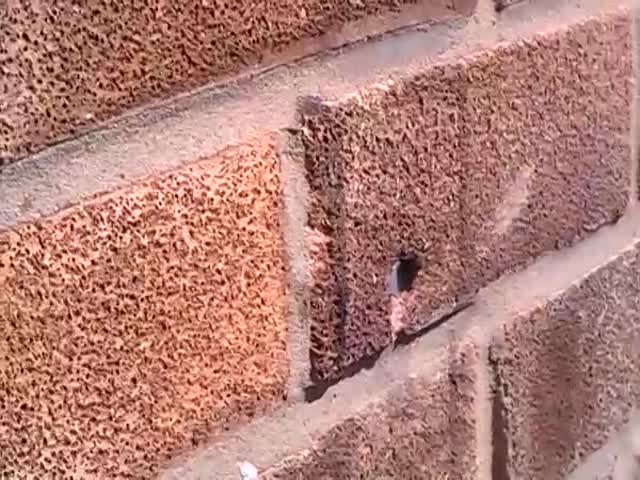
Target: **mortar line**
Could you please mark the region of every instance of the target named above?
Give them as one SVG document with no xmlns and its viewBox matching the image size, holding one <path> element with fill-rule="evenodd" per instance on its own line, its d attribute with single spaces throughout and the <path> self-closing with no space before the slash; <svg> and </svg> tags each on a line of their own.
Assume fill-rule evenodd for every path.
<svg viewBox="0 0 640 480">
<path fill-rule="evenodd" d="M 176 460 L 160 476 L 161 480 L 193 480 L 198 479 L 237 480 L 237 462 L 247 460 L 262 470 L 278 464 L 289 456 L 312 451 L 315 440 L 345 420 L 362 414 L 372 405 L 382 401 L 413 377 L 432 378 L 439 373 L 447 373 L 451 338 L 450 329 L 455 328 L 458 342 L 488 342 L 501 326 L 524 316 L 539 307 L 541 301 L 550 302 L 625 252 L 640 245 L 640 209 L 636 208 L 615 225 L 605 227 L 572 247 L 540 258 L 524 271 L 505 276 L 480 292 L 474 305 L 446 325 L 417 340 L 410 345 L 388 353 L 370 370 L 361 373 L 334 386 L 319 400 L 310 404 L 296 404 L 220 437 L 207 446 Z M 535 281 L 541 277 L 549 281 Z"/>
<path fill-rule="evenodd" d="M 632 82 L 633 87 L 630 129 L 630 159 L 631 165 L 630 206 L 635 205 L 639 200 L 638 184 L 640 183 L 640 76 L 640 5 L 635 5 L 631 26 L 632 48 L 633 77 Z"/>
<path fill-rule="evenodd" d="M 289 402 L 304 402 L 304 387 L 309 383 L 311 368 L 309 353 L 310 349 L 310 326 L 306 306 L 306 297 L 310 278 L 308 249 L 305 232 L 307 223 L 309 187 L 306 180 L 304 166 L 304 147 L 299 135 L 281 130 L 278 135 L 278 148 L 281 167 L 280 171 L 283 188 L 283 214 L 282 229 L 288 261 L 288 275 L 289 291 L 287 292 L 289 307 L 288 319 L 287 346 L 289 361 L 288 393 L 287 398 Z"/>
<path fill-rule="evenodd" d="M 316 37 L 305 38 L 285 46 L 281 51 L 275 52 L 267 51 L 262 53 L 262 61 L 235 73 L 227 73 L 206 81 L 200 85 L 183 92 L 178 85 L 175 92 L 169 93 L 164 97 L 149 99 L 107 119 L 79 129 L 76 133 L 59 135 L 56 140 L 32 152 L 15 157 L 15 161 L 21 161 L 38 155 L 47 150 L 80 138 L 88 134 L 125 124 L 152 110 L 160 111 L 175 103 L 192 100 L 199 94 L 214 90 L 222 90 L 229 86 L 252 81 L 275 70 L 296 65 L 317 57 L 337 55 L 372 39 L 377 40 L 388 35 L 399 34 L 421 25 L 437 23 L 446 23 L 463 15 L 445 3 L 434 4 L 428 0 L 417 0 L 416 3 L 404 4 L 396 10 L 391 10 L 363 17 L 346 24 L 334 26 L 324 33 Z"/>
<path fill-rule="evenodd" d="M 295 65 L 278 68 L 246 82 L 223 88 L 209 88 L 186 99 L 172 102 L 159 108 L 146 110 L 130 120 L 68 142 L 7 166 L 0 171 L 0 231 L 50 215 L 97 194 L 121 188 L 146 176 L 162 173 L 211 156 L 224 147 L 245 142 L 250 138 L 291 126 L 298 95 L 318 95 L 327 99 L 339 98 L 375 84 L 416 74 L 434 66 L 459 61 L 464 57 L 496 46 L 496 41 L 511 42 L 534 37 L 545 31 L 577 25 L 597 16 L 619 11 L 621 0 L 568 0 L 548 9 L 541 9 L 530 17 L 501 18 L 499 36 L 491 25 L 493 19 L 475 16 L 427 26 L 421 25 L 404 32 L 363 43 L 334 55 L 315 57 Z M 482 0 L 481 8 L 487 9 L 487 0 Z"/>
<path fill-rule="evenodd" d="M 489 357 L 489 349 L 490 345 L 489 338 L 485 335 L 479 335 L 476 340 L 479 350 L 479 360 L 474 366 L 476 373 L 476 394 L 474 400 L 474 409 L 476 424 L 475 432 L 476 449 L 478 460 L 476 480 L 495 480 L 492 475 L 494 446 L 492 430 L 493 420 L 492 395 L 492 388 L 491 369 Z"/>
</svg>

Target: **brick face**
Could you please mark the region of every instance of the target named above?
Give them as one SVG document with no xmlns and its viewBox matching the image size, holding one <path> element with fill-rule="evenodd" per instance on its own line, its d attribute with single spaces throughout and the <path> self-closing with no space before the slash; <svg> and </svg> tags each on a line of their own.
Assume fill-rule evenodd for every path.
<svg viewBox="0 0 640 480">
<path fill-rule="evenodd" d="M 622 216 L 629 197 L 630 159 L 630 131 L 632 84 L 630 14 L 597 17 L 583 24 L 569 27 L 561 33 L 542 35 L 524 45 L 515 45 L 499 49 L 495 55 L 481 57 L 466 69 L 470 79 L 462 118 L 467 129 L 461 198 L 461 208 L 464 225 L 464 262 L 468 271 L 467 283 L 484 285 L 515 267 L 523 265 L 542 252 L 570 245 L 587 233 Z"/>
<path fill-rule="evenodd" d="M 450 357 L 450 363 L 443 363 L 432 369 L 424 365 L 422 370 L 431 374 L 421 373 L 402 381 L 389 395 L 374 402 L 368 408 L 349 417 L 325 433 L 318 435 L 313 449 L 286 458 L 277 465 L 261 474 L 260 480 L 307 480 L 391 479 L 395 478 L 412 479 L 439 478 L 446 473 L 450 478 L 469 479 L 477 478 L 478 465 L 476 449 L 475 401 L 478 385 L 476 367 L 479 360 L 477 347 L 469 343 L 462 346 L 459 354 Z"/>
<path fill-rule="evenodd" d="M 512 478 L 565 478 L 585 456 L 601 447 L 615 431 L 627 421 L 640 396 L 640 262 L 640 242 L 633 247 L 592 273 L 584 280 L 529 314 L 514 318 L 497 337 L 491 349 L 492 361 L 502 387 L 506 436 L 509 440 L 507 468 Z"/>
<path fill-rule="evenodd" d="M 533 39 L 475 54 L 335 103 L 308 98 L 300 108 L 304 124 L 307 174 L 311 190 L 309 237 L 315 281 L 310 302 L 315 379 L 338 378 L 345 367 L 376 352 L 392 341 L 395 329 L 414 332 L 452 310 L 459 301 L 506 272 L 524 266 L 543 252 L 568 245 L 604 224 L 615 221 L 625 209 L 629 193 L 629 132 L 631 83 L 631 45 L 628 13 L 597 17 L 569 28 L 552 30 Z M 423 263 L 412 291 L 393 306 L 385 284 L 395 258 L 401 250 L 415 251 Z"/>
<path fill-rule="evenodd" d="M 442 18 L 456 13 L 449 0 L 380 0 L 361 2 L 305 0 L 280 0 L 265 2 L 243 2 L 217 0 L 181 3 L 149 1 L 96 3 L 83 8 L 68 0 L 41 7 L 37 2 L 11 2 L 3 7 L 0 35 L 6 46 L 0 49 L 0 64 L 3 68 L 0 78 L 0 90 L 7 100 L 0 123 L 0 166 L 39 149 L 149 100 L 198 87 L 212 79 L 218 79 L 251 67 L 301 40 L 309 40 L 331 31 L 336 32 L 345 24 L 371 16 L 383 15 L 417 3 L 421 3 L 420 15 Z M 457 3 L 460 12 L 467 14 L 474 8 L 470 0 Z"/>
<path fill-rule="evenodd" d="M 256 424 L 254 428 L 218 440 L 209 449 L 168 472 L 163 479 L 214 479 L 217 467 L 226 473 L 241 458 L 257 463 L 261 480 L 330 480 L 404 478 L 414 479 L 605 478 L 616 463 L 615 455 L 625 464 L 615 468 L 635 468 L 638 436 L 632 427 L 621 443 L 619 433 L 632 416 L 640 395 L 640 234 L 637 211 L 633 217 L 588 240 L 570 252 L 554 254 L 482 291 L 475 306 L 447 324 L 384 357 L 367 373 L 342 381 L 316 402 L 300 406 Z M 599 455 L 591 455 L 613 438 L 618 447 Z M 635 477 L 613 477 L 617 480 L 630 480 Z"/>
<path fill-rule="evenodd" d="M 80 205 L 37 224 L 24 225 L 0 237 L 0 477 L 60 478 L 73 474 L 80 478 L 150 478 L 161 463 L 181 450 L 198 444 L 212 434 L 261 414 L 283 401 L 287 376 L 285 259 L 280 234 L 281 197 L 277 157 L 271 139 L 260 139 L 253 144 L 227 150 L 216 157 Z"/>
<path fill-rule="evenodd" d="M 256 462 L 261 480 L 438 479 L 564 479 L 579 466 L 623 427 L 640 401 L 640 222 L 637 202 L 628 206 L 634 175 L 629 137 L 633 91 L 631 13 L 624 1 L 582 0 L 494 14 L 517 0 L 485 0 L 477 17 L 393 34 L 349 57 L 335 51 L 321 69 L 291 69 L 290 78 L 324 72 L 368 55 L 392 56 L 402 41 L 407 68 L 394 70 L 393 79 L 337 99 L 302 97 L 295 127 L 250 140 L 188 165 L 182 156 L 178 168 L 66 207 L 61 213 L 0 231 L 0 478 L 149 479 L 237 479 L 237 461 Z M 251 8 L 212 1 L 125 6 L 106 2 L 83 10 L 63 0 L 47 5 L 11 2 L 0 31 L 10 41 L 0 46 L 0 92 L 20 92 L 0 104 L 0 164 L 4 164 L 140 102 L 232 73 L 303 38 L 315 37 L 337 25 L 403 8 L 414 0 L 343 1 L 281 0 L 257 3 Z M 626 449 L 588 474 L 637 469 L 640 435 L 631 428 L 618 443 Z M 174 130 L 195 145 L 201 140 L 181 121 L 193 112 L 186 103 L 166 109 Z M 391 274 L 402 270 L 411 255 L 418 261 L 416 278 L 405 292 L 391 292 Z M 50 192 L 70 186 L 46 176 L 42 163 L 24 161 L 10 170 L 40 177 Z M 424 0 L 423 7 L 470 11 L 477 7 L 475 0 Z M 377 77 L 377 72 L 304 91 L 342 92 L 352 79 L 361 85 Z M 146 139 L 125 157 L 143 166 L 150 156 Z M 38 192 L 15 180 L 25 209 Z M 474 306 L 440 326 L 437 322 L 471 299 Z M 245 92 L 257 91 L 277 77 L 264 77 Z M 435 42 L 433 50 L 412 49 L 427 37 Z M 345 379 L 365 364 L 372 369 Z M 103 142 L 126 141 L 105 134 Z M 526 20 L 529 31 L 514 33 Z"/>
</svg>

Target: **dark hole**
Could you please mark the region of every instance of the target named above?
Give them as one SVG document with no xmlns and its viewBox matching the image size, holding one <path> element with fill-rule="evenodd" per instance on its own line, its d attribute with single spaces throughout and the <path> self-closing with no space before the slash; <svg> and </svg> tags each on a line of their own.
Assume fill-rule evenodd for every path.
<svg viewBox="0 0 640 480">
<path fill-rule="evenodd" d="M 397 294 L 398 293 L 411 290 L 414 282 L 421 267 L 420 260 L 414 252 L 406 253 L 402 252 L 397 258 L 391 273 L 390 286 L 391 293 Z"/>
</svg>

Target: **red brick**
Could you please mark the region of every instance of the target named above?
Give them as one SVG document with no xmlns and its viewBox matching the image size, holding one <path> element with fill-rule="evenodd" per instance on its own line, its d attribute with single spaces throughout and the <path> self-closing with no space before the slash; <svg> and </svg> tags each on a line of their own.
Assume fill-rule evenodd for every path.
<svg viewBox="0 0 640 480">
<path fill-rule="evenodd" d="M 316 440 L 312 449 L 292 454 L 260 475 L 261 480 L 332 480 L 400 478 L 405 479 L 444 478 L 477 479 L 479 464 L 477 453 L 476 420 L 476 396 L 479 385 L 477 375 L 478 350 L 472 344 L 465 344 L 457 355 L 450 356 L 449 361 L 427 366 L 423 364 L 414 378 L 402 379 L 392 391 L 356 414 L 350 415 L 339 424 L 320 434 L 312 432 Z"/>
<path fill-rule="evenodd" d="M 314 282 L 309 303 L 312 323 L 312 357 L 315 380 L 339 377 L 347 367 L 387 346 L 397 331 L 414 332 L 453 310 L 460 301 L 505 272 L 523 267 L 543 252 L 569 245 L 602 225 L 616 220 L 626 208 L 629 192 L 629 133 L 631 84 L 630 14 L 618 11 L 567 27 L 560 25 L 527 40 L 468 55 L 335 103 L 308 98 L 300 109 L 303 120 L 307 175 L 311 190 L 309 236 Z M 411 293 L 404 294 L 395 311 L 386 289 L 386 279 L 401 248 L 416 252 L 424 264 Z"/>
<path fill-rule="evenodd" d="M 223 436 L 187 458 L 179 458 L 159 477 L 165 480 L 237 478 L 237 461 L 249 461 L 258 468 L 261 480 L 383 478 L 521 478 L 584 479 L 596 469 L 606 474 L 616 463 L 594 453 L 624 426 L 640 396 L 640 323 L 637 316 L 640 309 L 640 211 L 633 209 L 619 224 L 604 229 L 570 249 L 545 256 L 521 272 L 506 276 L 479 292 L 475 306 L 411 343 L 387 353 L 369 370 L 335 384 L 317 401 L 295 406 Z M 634 435 L 617 445 L 626 445 L 627 455 L 638 450 Z M 585 468 L 571 477 L 566 477 L 579 463 Z"/>
<path fill-rule="evenodd" d="M 286 267 L 280 229 L 281 193 L 278 159 L 272 139 L 266 139 L 226 151 L 210 159 L 95 199 L 37 223 L 24 225 L 0 235 L 0 477 L 5 478 L 127 478 L 151 478 L 161 463 L 182 450 L 193 447 L 212 434 L 262 414 L 283 401 L 288 373 L 287 336 Z"/>
<path fill-rule="evenodd" d="M 0 30 L 3 46 L 0 52 L 0 90 L 6 103 L 0 123 L 0 166 L 86 129 L 142 103 L 201 86 L 212 79 L 221 80 L 260 65 L 271 65 L 319 51 L 417 20 L 435 19 L 472 11 L 475 0 L 462 0 L 456 12 L 449 0 L 372 0 L 352 2 L 341 0 L 277 0 L 268 2 L 208 0 L 184 3 L 159 3 L 150 0 L 100 2 L 81 7 L 69 0 L 62 0 L 53 4 L 41 5 L 36 2 L 3 2 Z M 362 25 L 350 24 L 370 17 L 372 21 Z M 405 7 L 409 12 L 398 14 Z"/>
<path fill-rule="evenodd" d="M 564 478 L 589 454 L 602 447 L 609 438 L 629 420 L 631 412 L 640 399 L 640 251 L 640 241 L 580 281 L 526 315 L 518 316 L 504 326 L 492 345 L 490 357 L 497 376 L 497 383 L 503 402 L 504 433 L 508 442 L 505 453 L 508 459 L 506 465 L 510 478 Z"/>
<path fill-rule="evenodd" d="M 629 197 L 631 96 L 631 49 L 630 14 L 597 17 L 583 25 L 573 27 L 562 34 L 551 33 L 526 44 L 526 48 L 512 47 L 502 50 L 501 55 L 469 66 L 467 73 L 474 79 L 467 91 L 467 102 L 464 117 L 471 128 L 466 145 L 462 212 L 465 223 L 465 261 L 474 284 L 485 284 L 507 271 L 524 264 L 542 252 L 570 245 L 590 231 L 619 217 L 624 210 Z"/>
</svg>

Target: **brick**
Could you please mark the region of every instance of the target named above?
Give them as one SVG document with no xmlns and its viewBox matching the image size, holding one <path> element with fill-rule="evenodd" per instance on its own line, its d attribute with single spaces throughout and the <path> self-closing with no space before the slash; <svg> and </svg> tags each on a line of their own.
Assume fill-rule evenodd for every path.
<svg viewBox="0 0 640 480">
<path fill-rule="evenodd" d="M 278 161 L 273 140 L 266 138 L 227 150 L 214 157 L 73 207 L 55 216 L 2 233 L 0 242 L 0 477 L 5 478 L 113 478 L 150 478 L 162 462 L 218 432 L 271 410 L 284 400 L 288 372 L 286 278 L 283 242 L 280 235 L 281 192 Z"/>
<path fill-rule="evenodd" d="M 106 119 L 147 101 L 201 86 L 211 79 L 223 80 L 242 71 L 255 70 L 258 65 L 270 65 L 318 51 L 412 21 L 447 17 L 457 13 L 449 0 L 383 0 L 367 1 L 281 0 L 258 3 L 248 0 L 243 3 L 218 0 L 175 4 L 140 0 L 134 3 L 119 1 L 80 7 L 67 0 L 43 7 L 36 2 L 11 2 L 3 8 L 3 19 L 0 28 L 3 47 L 0 51 L 0 90 L 7 102 L 0 117 L 0 166 L 67 137 L 96 126 Z M 473 8 L 472 0 L 457 3 L 459 13 L 469 14 Z M 367 24 L 346 29 L 352 22 L 371 18 L 378 19 Z M 390 13 L 388 21 L 377 17 Z M 412 10 L 401 15 L 404 6 Z"/>
<path fill-rule="evenodd" d="M 558 25 L 532 38 L 461 57 L 335 102 L 309 97 L 299 106 L 306 152 L 305 163 L 311 192 L 308 231 L 313 279 L 310 298 L 313 381 L 337 378 L 350 366 L 387 346 L 398 332 L 414 333 L 456 308 L 464 299 L 505 272 L 522 268 L 544 252 L 569 245 L 602 225 L 616 220 L 625 209 L 629 195 L 630 157 L 628 136 L 630 116 L 631 76 L 630 14 L 624 10 L 596 16 L 568 27 Z M 386 281 L 401 250 L 414 252 L 423 264 L 411 290 L 392 302 Z"/>
<path fill-rule="evenodd" d="M 624 210 L 629 197 L 630 155 L 631 87 L 632 83 L 630 13 L 598 17 L 580 26 L 572 27 L 562 35 L 551 34 L 529 43 L 525 49 L 514 47 L 502 50 L 502 62 L 492 59 L 470 66 L 467 72 L 474 80 L 467 90 L 468 99 L 464 116 L 471 128 L 464 174 L 463 214 L 467 249 L 465 256 L 473 283 L 484 284 L 544 251 L 570 245 L 587 232 L 618 218 Z M 560 94 L 549 94 L 549 84 L 558 88 Z"/>
<path fill-rule="evenodd" d="M 490 359 L 496 374 L 496 383 L 504 405 L 501 414 L 504 424 L 506 467 L 511 478 L 565 478 L 585 456 L 602 447 L 612 435 L 629 421 L 633 409 L 640 399 L 640 321 L 640 241 L 633 244 L 583 279 L 528 314 L 518 316 L 505 324 L 491 346 Z"/>
<path fill-rule="evenodd" d="M 490 423 L 489 379 L 486 369 L 487 337 L 467 323 L 454 330 L 444 328 L 384 357 L 366 374 L 355 376 L 335 385 L 317 401 L 295 405 L 214 439 L 207 447 L 175 459 L 157 477 L 162 480 L 238 480 L 238 462 L 250 462 L 259 472 L 260 480 L 310 479 L 323 480 L 405 478 L 412 479 L 435 478 L 486 478 L 490 468 Z"/>
<path fill-rule="evenodd" d="M 349 416 L 323 434 L 316 434 L 313 448 L 291 455 L 260 475 L 265 480 L 344 480 L 356 478 L 371 479 L 401 478 L 405 479 L 448 478 L 470 479 L 477 478 L 479 464 L 477 452 L 475 401 L 479 383 L 475 367 L 479 359 L 478 350 L 471 344 L 467 344 L 449 358 L 451 363 L 443 362 L 433 370 L 423 364 L 413 378 L 404 379 L 383 398 L 379 398 L 364 410 Z"/>
</svg>

